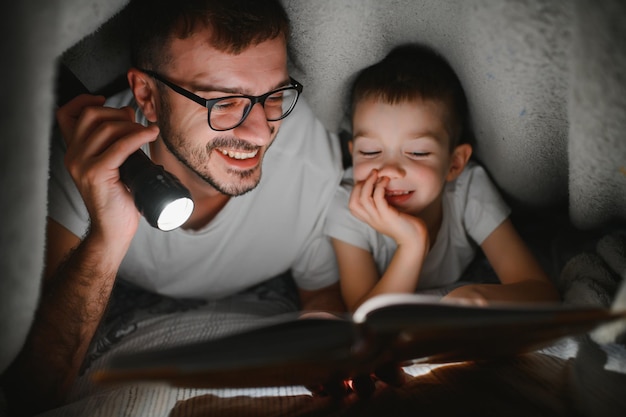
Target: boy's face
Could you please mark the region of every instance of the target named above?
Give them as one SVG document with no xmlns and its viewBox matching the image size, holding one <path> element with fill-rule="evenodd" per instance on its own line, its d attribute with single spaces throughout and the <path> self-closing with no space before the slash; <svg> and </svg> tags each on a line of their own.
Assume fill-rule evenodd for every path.
<svg viewBox="0 0 626 417">
<path fill-rule="evenodd" d="M 440 101 L 424 100 L 408 101 L 390 105 L 377 99 L 366 99 L 356 105 L 353 120 L 353 132 L 352 153 L 355 182 L 364 181 L 374 169 L 378 170 L 378 175 L 388 177 L 390 180 L 385 192 L 387 202 L 402 212 L 418 215 L 440 199 L 444 186 L 449 177 L 452 156 L 450 150 L 450 135 L 445 123 L 446 117 L 446 106 Z"/>
</svg>

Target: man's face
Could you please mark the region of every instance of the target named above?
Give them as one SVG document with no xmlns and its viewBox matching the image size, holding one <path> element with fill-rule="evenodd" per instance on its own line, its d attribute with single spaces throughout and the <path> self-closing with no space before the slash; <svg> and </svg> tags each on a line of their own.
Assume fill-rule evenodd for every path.
<svg viewBox="0 0 626 417">
<path fill-rule="evenodd" d="M 243 194 L 255 188 L 261 177 L 263 157 L 277 134 L 280 122 L 268 122 L 263 108 L 260 104 L 255 105 L 243 123 L 235 129 L 224 131 L 215 131 L 210 128 L 207 121 L 208 109 L 162 86 L 157 113 L 161 139 L 178 160 L 221 193 L 233 196 Z M 290 84 L 287 70 L 286 45 L 281 37 L 249 47 L 237 56 L 216 50 L 210 45 L 207 31 L 202 31 L 186 39 L 175 39 L 170 46 L 173 60 L 162 69 L 162 76 L 204 98 L 209 99 L 238 94 L 259 95 Z"/>
</svg>

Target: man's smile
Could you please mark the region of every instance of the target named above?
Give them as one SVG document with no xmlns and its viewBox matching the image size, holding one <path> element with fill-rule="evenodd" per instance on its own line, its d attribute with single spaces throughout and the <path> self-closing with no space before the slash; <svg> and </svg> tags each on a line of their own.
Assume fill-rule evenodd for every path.
<svg viewBox="0 0 626 417">
<path fill-rule="evenodd" d="M 221 148 L 215 148 L 216 153 L 233 169 L 242 170 L 248 170 L 254 168 L 259 165 L 261 157 L 260 147 L 254 150 L 240 150 Z"/>
<path fill-rule="evenodd" d="M 245 151 L 239 151 L 223 149 L 218 149 L 218 151 L 222 153 L 222 154 L 231 158 L 241 160 L 253 158 L 258 154 L 258 149 L 251 151 L 243 152 Z"/>
</svg>

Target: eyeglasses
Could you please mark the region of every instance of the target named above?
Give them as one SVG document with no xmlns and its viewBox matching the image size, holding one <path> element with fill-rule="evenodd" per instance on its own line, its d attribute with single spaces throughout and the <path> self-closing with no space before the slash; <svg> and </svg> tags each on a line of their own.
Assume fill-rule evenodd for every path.
<svg viewBox="0 0 626 417">
<path fill-rule="evenodd" d="M 228 96 L 211 99 L 205 99 L 169 81 L 154 71 L 141 69 L 148 75 L 164 84 L 177 93 L 207 108 L 208 112 L 207 118 L 209 127 L 216 131 L 224 131 L 233 129 L 242 124 L 255 104 L 260 103 L 264 109 L 267 121 L 274 122 L 282 119 L 289 115 L 295 106 L 299 96 L 303 89 L 303 85 L 290 77 L 291 86 L 282 87 L 259 96 L 244 95 Z"/>
</svg>

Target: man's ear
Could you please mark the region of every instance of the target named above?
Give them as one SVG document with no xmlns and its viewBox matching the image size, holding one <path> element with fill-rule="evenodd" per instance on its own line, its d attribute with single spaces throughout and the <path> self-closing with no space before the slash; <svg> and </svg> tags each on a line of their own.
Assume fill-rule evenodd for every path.
<svg viewBox="0 0 626 417">
<path fill-rule="evenodd" d="M 135 68 L 130 68 L 127 73 L 128 82 L 137 103 L 142 112 L 148 121 L 153 123 L 157 121 L 156 103 L 157 95 L 155 83 L 153 79 L 143 72 Z"/>
<path fill-rule="evenodd" d="M 459 144 L 454 150 L 451 157 L 450 166 L 448 173 L 446 177 L 446 181 L 452 181 L 458 177 L 461 173 L 467 164 L 471 156 L 472 152 L 472 146 L 469 144 Z"/>
</svg>

